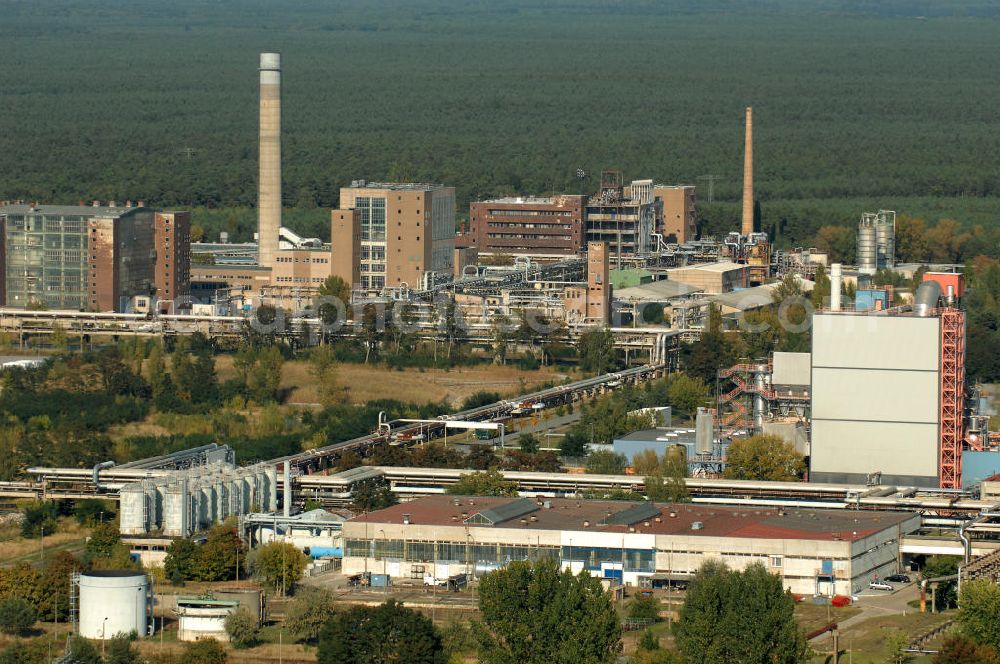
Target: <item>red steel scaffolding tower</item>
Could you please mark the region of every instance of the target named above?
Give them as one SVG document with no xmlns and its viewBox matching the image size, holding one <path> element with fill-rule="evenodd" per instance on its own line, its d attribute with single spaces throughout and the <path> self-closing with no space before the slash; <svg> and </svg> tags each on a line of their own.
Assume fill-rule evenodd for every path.
<svg viewBox="0 0 1000 664">
<path fill-rule="evenodd" d="M 941 324 L 941 333 L 940 452 L 939 475 L 941 488 L 961 489 L 961 456 L 963 440 L 962 432 L 965 372 L 964 364 L 965 350 L 965 313 L 958 309 L 946 308 L 940 310 Z"/>
</svg>

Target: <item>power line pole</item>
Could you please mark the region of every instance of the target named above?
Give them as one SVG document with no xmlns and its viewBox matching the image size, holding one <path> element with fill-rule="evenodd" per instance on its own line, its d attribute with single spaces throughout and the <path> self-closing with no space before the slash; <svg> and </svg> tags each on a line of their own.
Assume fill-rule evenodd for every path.
<svg viewBox="0 0 1000 664">
<path fill-rule="evenodd" d="M 714 185 L 715 181 L 723 179 L 719 175 L 710 174 L 708 175 L 704 175 L 697 178 L 699 180 L 707 180 L 708 184 L 708 202 L 713 204 L 714 200 Z"/>
</svg>

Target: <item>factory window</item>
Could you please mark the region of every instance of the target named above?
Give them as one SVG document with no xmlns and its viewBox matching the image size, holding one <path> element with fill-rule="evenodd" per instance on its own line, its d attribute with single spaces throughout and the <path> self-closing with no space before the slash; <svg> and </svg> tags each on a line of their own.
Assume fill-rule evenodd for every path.
<svg viewBox="0 0 1000 664">
<path fill-rule="evenodd" d="M 431 562 L 435 560 L 435 544 L 432 542 L 412 542 L 407 542 L 405 560 L 413 562 Z"/>
</svg>

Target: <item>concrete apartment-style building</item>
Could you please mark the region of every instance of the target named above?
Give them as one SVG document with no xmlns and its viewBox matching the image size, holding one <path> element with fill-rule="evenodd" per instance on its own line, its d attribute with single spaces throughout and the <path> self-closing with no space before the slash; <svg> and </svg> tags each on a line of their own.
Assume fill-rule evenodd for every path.
<svg viewBox="0 0 1000 664">
<path fill-rule="evenodd" d="M 470 225 L 468 233 L 461 237 L 458 243 L 463 246 L 476 248 L 480 255 L 529 255 L 544 258 L 558 258 L 577 255 L 583 251 L 585 234 L 584 219 L 587 197 L 583 195 L 561 195 L 550 197 L 508 197 L 470 203 Z"/>
<path fill-rule="evenodd" d="M 159 213 L 142 205 L 98 205 L 70 206 L 19 204 L 0 205 L 0 218 L 4 219 L 2 261 L 3 282 L 2 304 L 13 307 L 42 306 L 52 309 L 84 310 L 105 312 L 148 311 L 159 291 L 172 291 L 174 298 L 188 296 L 189 252 L 180 247 L 188 245 L 189 229 L 186 213 Z M 182 226 L 182 230 L 166 232 L 168 222 Z"/>
<path fill-rule="evenodd" d="M 371 183 L 361 180 L 341 189 L 339 209 L 357 211 L 360 237 L 359 248 L 359 263 L 360 281 L 351 283 L 366 291 L 379 291 L 385 288 L 420 288 L 428 272 L 451 276 L 455 233 L 455 189 L 444 185 L 407 183 Z M 350 245 L 354 230 L 351 225 L 343 223 L 332 229 L 338 234 L 330 236 L 334 247 Z"/>
<path fill-rule="evenodd" d="M 343 573 L 382 572 L 395 579 L 423 579 L 429 576 L 441 581 L 459 573 L 478 576 L 516 560 L 554 558 L 565 568 L 638 586 L 688 581 L 707 560 L 720 560 L 736 570 L 758 562 L 780 577 L 784 588 L 800 594 L 851 594 L 865 588 L 874 576 L 884 577 L 897 571 L 900 538 L 920 527 L 920 515 L 908 513 L 772 508 L 742 508 L 686 504 L 679 505 L 567 499 L 477 497 L 434 495 L 356 517 L 343 523 Z"/>
<path fill-rule="evenodd" d="M 656 232 L 660 234 L 665 242 L 681 244 L 696 239 L 697 232 L 696 221 L 696 187 L 689 185 L 670 185 L 656 184 L 653 189 L 653 195 L 661 204 L 660 215 L 656 227 Z"/>
</svg>

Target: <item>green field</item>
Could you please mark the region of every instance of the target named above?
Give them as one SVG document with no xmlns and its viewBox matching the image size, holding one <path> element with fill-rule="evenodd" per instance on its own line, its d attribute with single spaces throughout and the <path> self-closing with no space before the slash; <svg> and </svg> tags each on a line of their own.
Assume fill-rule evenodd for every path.
<svg viewBox="0 0 1000 664">
<path fill-rule="evenodd" d="M 72 203 L 82 199 L 143 199 L 153 204 L 224 208 L 197 218 L 212 233 L 228 229 L 240 240 L 250 236 L 255 202 L 257 53 L 277 49 L 284 54 L 285 204 L 297 209 L 296 227 L 325 237 L 323 209 L 336 205 L 339 187 L 356 178 L 440 181 L 458 187 L 460 216 L 468 200 L 493 194 L 593 190 L 601 168 L 621 167 L 628 176 L 700 184 L 707 199 L 706 175 L 717 176 L 710 228 L 734 219 L 741 180 L 743 106 L 755 106 L 757 188 L 766 226 L 782 220 L 782 243 L 806 243 L 820 224 L 852 222 L 864 208 L 893 207 L 903 213 L 955 218 L 966 224 L 994 222 L 1000 209 L 999 118 L 1000 10 L 988 2 L 845 1 L 804 3 L 787 0 L 754 3 L 752 12 L 729 0 L 645 2 L 511 0 L 454 2 L 391 0 L 278 2 L 267 0 L 133 0 L 0 0 L 0 197 Z M 590 173 L 590 181 L 576 181 L 578 167 Z"/>
</svg>

